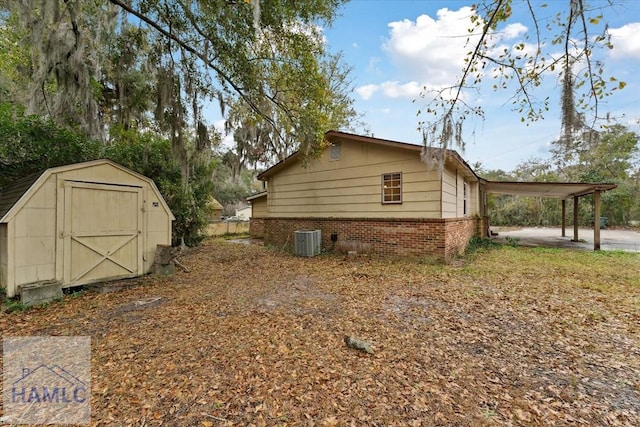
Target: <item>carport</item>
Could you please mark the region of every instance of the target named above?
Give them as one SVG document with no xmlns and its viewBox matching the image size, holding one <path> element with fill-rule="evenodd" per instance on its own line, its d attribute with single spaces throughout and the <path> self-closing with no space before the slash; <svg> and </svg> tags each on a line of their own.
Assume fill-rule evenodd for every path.
<svg viewBox="0 0 640 427">
<path fill-rule="evenodd" d="M 486 194 L 498 194 L 552 198 L 559 198 L 562 202 L 562 237 L 566 237 L 566 204 L 567 200 L 573 200 L 573 241 L 579 241 L 578 230 L 578 216 L 579 198 L 593 193 L 594 226 L 594 250 L 600 250 L 600 217 L 601 193 L 616 188 L 617 184 L 601 183 L 568 183 L 546 182 L 516 182 L 484 181 Z"/>
</svg>

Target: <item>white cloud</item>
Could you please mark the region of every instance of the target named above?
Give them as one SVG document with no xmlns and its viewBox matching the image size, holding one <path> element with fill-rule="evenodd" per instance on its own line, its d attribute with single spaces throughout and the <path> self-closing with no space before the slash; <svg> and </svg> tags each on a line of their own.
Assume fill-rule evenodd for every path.
<svg viewBox="0 0 640 427">
<path fill-rule="evenodd" d="M 458 10 L 443 8 L 438 10 L 435 19 L 425 14 L 419 16 L 414 20 L 406 19 L 389 23 L 389 37 L 382 47 L 396 68 L 396 74 L 401 81 L 389 81 L 360 87 L 357 91 L 364 100 L 370 99 L 377 91 L 390 98 L 416 98 L 422 94 L 427 98 L 438 95 L 447 99 L 454 96 L 448 88 L 456 84 L 465 67 L 465 59 L 477 42 L 482 26 L 474 27 L 471 18 L 475 12 L 471 7 L 462 7 Z M 490 33 L 486 39 L 489 44 L 495 47 L 489 51 L 492 56 L 499 56 L 505 49 L 511 50 L 521 41 L 517 40 L 529 30 L 522 23 L 512 23 L 494 33 Z M 533 53 L 537 47 L 526 43 L 520 53 Z M 370 69 L 380 59 L 376 58 L 370 61 Z M 495 69 L 489 72 L 495 75 Z"/>
<path fill-rule="evenodd" d="M 362 86 L 355 89 L 356 93 L 357 93 L 365 100 L 367 100 L 371 98 L 376 91 L 378 91 L 379 87 L 379 86 L 374 84 L 370 84 L 368 85 Z"/>
<path fill-rule="evenodd" d="M 419 96 L 421 91 L 422 87 L 421 85 L 414 81 L 403 84 L 396 81 L 387 81 L 380 85 L 381 89 L 385 96 L 392 98 L 408 98 L 413 99 Z"/>
<path fill-rule="evenodd" d="M 471 25 L 470 16 L 474 13 L 470 7 L 464 7 L 455 12 L 445 8 L 437 11 L 437 21 L 427 15 L 421 15 L 414 22 L 408 19 L 389 23 L 390 31 L 390 37 L 383 47 L 400 70 L 409 80 L 423 81 L 435 85 L 452 85 L 460 75 L 464 65 L 464 58 L 469 49 L 467 45 Z"/>
<path fill-rule="evenodd" d="M 364 100 L 368 100 L 377 92 L 382 92 L 383 95 L 389 98 L 401 98 L 416 99 L 420 94 L 423 86 L 414 81 L 402 84 L 397 81 L 386 81 L 380 84 L 371 84 L 359 87 L 355 90 Z"/>
<path fill-rule="evenodd" d="M 631 57 L 636 58 L 640 58 L 640 22 L 636 22 L 627 24 L 619 28 L 610 28 L 608 31 L 611 36 L 611 41 L 614 46 L 610 53 L 612 58 L 626 58 Z"/>
<path fill-rule="evenodd" d="M 508 24 L 504 29 L 500 31 L 500 35 L 507 40 L 516 38 L 524 34 L 528 31 L 527 27 L 520 23 Z"/>
<path fill-rule="evenodd" d="M 358 49 L 359 47 L 358 43 L 357 42 L 353 42 L 352 45 L 353 48 Z"/>
<path fill-rule="evenodd" d="M 381 58 L 377 57 L 371 57 L 368 62 L 367 71 L 367 72 L 375 74 L 379 74 L 380 72 L 378 68 L 377 64 L 381 62 Z"/>
</svg>

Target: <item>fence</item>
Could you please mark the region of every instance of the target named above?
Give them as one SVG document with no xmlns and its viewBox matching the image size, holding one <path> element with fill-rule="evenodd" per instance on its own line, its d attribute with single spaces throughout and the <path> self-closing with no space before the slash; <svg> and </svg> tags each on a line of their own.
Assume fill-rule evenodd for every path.
<svg viewBox="0 0 640 427">
<path fill-rule="evenodd" d="M 219 236 L 227 234 L 249 234 L 249 221 L 211 221 L 207 229 L 207 234 L 211 236 Z"/>
</svg>

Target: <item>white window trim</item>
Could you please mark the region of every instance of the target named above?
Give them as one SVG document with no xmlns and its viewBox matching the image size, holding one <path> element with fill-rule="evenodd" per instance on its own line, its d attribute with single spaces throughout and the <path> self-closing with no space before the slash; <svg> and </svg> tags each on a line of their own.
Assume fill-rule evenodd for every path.
<svg viewBox="0 0 640 427">
<path fill-rule="evenodd" d="M 381 204 L 403 204 L 403 179 L 402 172 L 392 172 L 390 173 L 383 173 L 381 176 Z M 399 187 L 400 191 L 400 199 L 396 200 L 386 201 L 385 198 L 385 176 L 389 177 L 390 180 L 393 179 L 393 175 L 399 175 L 399 179 L 400 183 Z"/>
<path fill-rule="evenodd" d="M 463 181 L 463 216 L 468 216 L 469 214 L 469 187 L 468 183 L 464 180 Z"/>
</svg>

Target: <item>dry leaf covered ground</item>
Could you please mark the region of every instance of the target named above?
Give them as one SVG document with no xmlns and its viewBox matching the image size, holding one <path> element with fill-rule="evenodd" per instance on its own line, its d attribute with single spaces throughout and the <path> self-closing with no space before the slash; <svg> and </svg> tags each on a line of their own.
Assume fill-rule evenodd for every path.
<svg viewBox="0 0 640 427">
<path fill-rule="evenodd" d="M 180 259 L 191 271 L 168 277 L 148 277 L 132 282 L 140 285 L 112 293 L 87 292 L 44 307 L 0 315 L 2 336 L 45 335 L 90 335 L 92 339 L 92 426 L 330 425 L 415 426 L 536 425 L 640 425 L 640 259 L 637 254 L 578 252 L 507 247 L 478 254 L 454 266 L 438 266 L 400 261 L 347 260 L 331 256 L 300 258 L 255 245 L 240 245 L 213 239 Z M 373 345 L 373 355 L 345 347 L 344 335 L 353 335 Z"/>
</svg>

